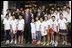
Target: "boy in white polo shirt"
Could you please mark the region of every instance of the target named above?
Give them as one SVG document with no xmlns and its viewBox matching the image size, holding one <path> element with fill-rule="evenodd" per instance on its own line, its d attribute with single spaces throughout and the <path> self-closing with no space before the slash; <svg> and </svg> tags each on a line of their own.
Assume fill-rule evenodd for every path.
<svg viewBox="0 0 72 48">
<path fill-rule="evenodd" d="M 3 22 L 4 26 L 4 31 L 6 34 L 5 33 L 6 37 L 6 44 L 9 44 L 10 36 L 10 23 L 9 16 L 10 15 L 6 14 L 6 19 L 5 17 Z"/>
<path fill-rule="evenodd" d="M 67 14 L 66 18 L 68 23 L 72 22 L 71 21 L 71 11 L 69 7 L 67 7 Z"/>
<path fill-rule="evenodd" d="M 55 11 L 54 15 L 56 20 L 58 21 L 59 17 L 59 13 L 57 9 L 55 9 Z"/>
<path fill-rule="evenodd" d="M 58 20 L 59 28 L 59 32 L 62 36 L 63 41 L 62 45 L 63 44 L 67 45 L 67 31 L 68 31 L 67 27 L 67 23 L 66 19 L 63 18 L 63 14 L 60 14 L 60 19 Z"/>
<path fill-rule="evenodd" d="M 17 33 L 16 35 L 17 31 L 17 20 L 15 18 L 15 14 L 14 16 L 13 14 L 12 19 L 10 23 L 11 27 L 11 42 L 9 43 L 13 43 L 13 37 L 15 34 L 15 43 L 14 41 L 15 45 L 17 41 L 16 42 L 17 37 Z"/>
<path fill-rule="evenodd" d="M 40 26 L 40 19 L 39 21 L 37 16 L 36 19 L 36 23 L 35 21 L 36 31 L 36 37 L 38 41 L 37 44 L 40 44 L 41 42 L 41 34 L 39 26 Z"/>
<path fill-rule="evenodd" d="M 17 27 L 18 33 L 18 41 L 20 42 L 17 42 L 22 44 L 23 42 L 23 38 L 24 26 L 24 19 L 22 19 L 22 15 L 19 15 L 18 23 Z"/>
<path fill-rule="evenodd" d="M 58 44 L 58 23 L 56 19 L 55 20 L 55 16 L 52 16 L 52 22 L 53 20 L 52 25 L 53 29 L 55 38 L 55 46 L 59 45 Z"/>
</svg>

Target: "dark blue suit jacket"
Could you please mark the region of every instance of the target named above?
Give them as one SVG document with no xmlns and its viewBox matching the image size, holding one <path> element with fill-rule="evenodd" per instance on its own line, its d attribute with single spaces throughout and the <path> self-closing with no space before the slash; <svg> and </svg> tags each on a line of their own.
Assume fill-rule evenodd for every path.
<svg viewBox="0 0 72 48">
<path fill-rule="evenodd" d="M 32 14 L 28 13 L 28 24 L 32 23 L 31 22 L 31 15 Z M 26 13 L 24 13 L 23 18 L 25 21 L 25 25 L 26 23 Z"/>
<path fill-rule="evenodd" d="M 44 18 L 44 16 L 42 12 L 40 12 L 40 17 L 39 18 L 41 18 L 41 17 Z M 38 17 L 38 12 L 37 15 Z"/>
</svg>

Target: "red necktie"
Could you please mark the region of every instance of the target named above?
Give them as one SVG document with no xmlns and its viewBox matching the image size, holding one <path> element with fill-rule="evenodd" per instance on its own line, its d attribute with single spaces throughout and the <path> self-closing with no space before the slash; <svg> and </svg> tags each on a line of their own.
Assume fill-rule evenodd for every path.
<svg viewBox="0 0 72 48">
<path fill-rule="evenodd" d="M 28 22 L 28 15 L 26 15 L 26 25 Z"/>
<path fill-rule="evenodd" d="M 38 18 L 40 15 L 40 13 L 38 13 Z"/>
</svg>

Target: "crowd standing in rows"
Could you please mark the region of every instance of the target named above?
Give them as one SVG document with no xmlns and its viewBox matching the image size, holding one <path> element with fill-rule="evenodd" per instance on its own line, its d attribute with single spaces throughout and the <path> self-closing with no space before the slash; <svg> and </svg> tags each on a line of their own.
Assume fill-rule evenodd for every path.
<svg viewBox="0 0 72 48">
<path fill-rule="evenodd" d="M 38 7 L 33 8 L 29 8 L 25 9 L 22 8 L 18 9 L 18 8 L 15 10 L 9 10 L 8 8 L 7 13 L 5 17 L 3 15 L 3 11 L 2 9 L 1 19 L 5 19 L 3 21 L 4 27 L 4 31 L 6 34 L 5 33 L 6 37 L 5 36 L 6 40 L 6 44 L 10 44 L 8 43 L 13 44 L 11 43 L 18 44 L 16 43 L 21 44 L 19 43 L 23 44 L 24 42 L 23 41 L 25 38 L 25 43 L 41 44 L 43 44 L 43 46 L 46 45 L 53 44 L 51 45 L 58 46 L 58 41 L 60 40 L 58 40 L 60 36 L 58 35 L 62 35 L 63 42 L 61 43 L 67 45 L 67 35 L 68 31 L 67 26 L 70 21 L 71 23 L 71 12 L 70 8 L 65 5 L 64 6 L 60 8 L 61 7 L 57 7 L 55 8 L 49 9 L 44 6 L 41 7 L 43 8 L 36 8 Z"/>
</svg>

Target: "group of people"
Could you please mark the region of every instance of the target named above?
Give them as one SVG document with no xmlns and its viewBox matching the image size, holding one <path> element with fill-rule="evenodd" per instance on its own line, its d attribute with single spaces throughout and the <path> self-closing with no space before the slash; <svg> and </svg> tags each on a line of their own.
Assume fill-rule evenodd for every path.
<svg viewBox="0 0 72 48">
<path fill-rule="evenodd" d="M 51 44 L 55 46 L 58 46 L 58 41 L 60 40 L 58 40 L 60 36 L 58 35 L 61 35 L 63 40 L 62 44 L 68 45 L 67 44 L 67 38 L 68 30 L 67 26 L 70 21 L 71 23 L 71 12 L 70 8 L 65 5 L 63 7 L 59 8 L 60 7 L 50 9 L 50 10 L 44 6 L 41 7 L 43 8 L 35 8 L 37 7 L 33 8 L 35 7 L 22 10 L 24 9 L 22 8 L 18 9 L 12 12 L 9 11 L 11 10 L 7 10 L 7 14 L 6 14 L 5 18 L 4 18 L 2 13 L 1 18 L 5 20 L 3 21 L 4 27 L 4 31 L 6 34 L 5 33 L 6 37 L 5 35 L 6 39 L 6 44 L 10 44 L 8 43 L 13 44 L 11 43 L 18 44 L 16 43 L 21 44 L 25 43 L 23 42 L 27 43 L 38 44 L 42 44 L 44 45 L 42 46 Z M 24 39 L 24 42 L 23 41 Z"/>
</svg>

